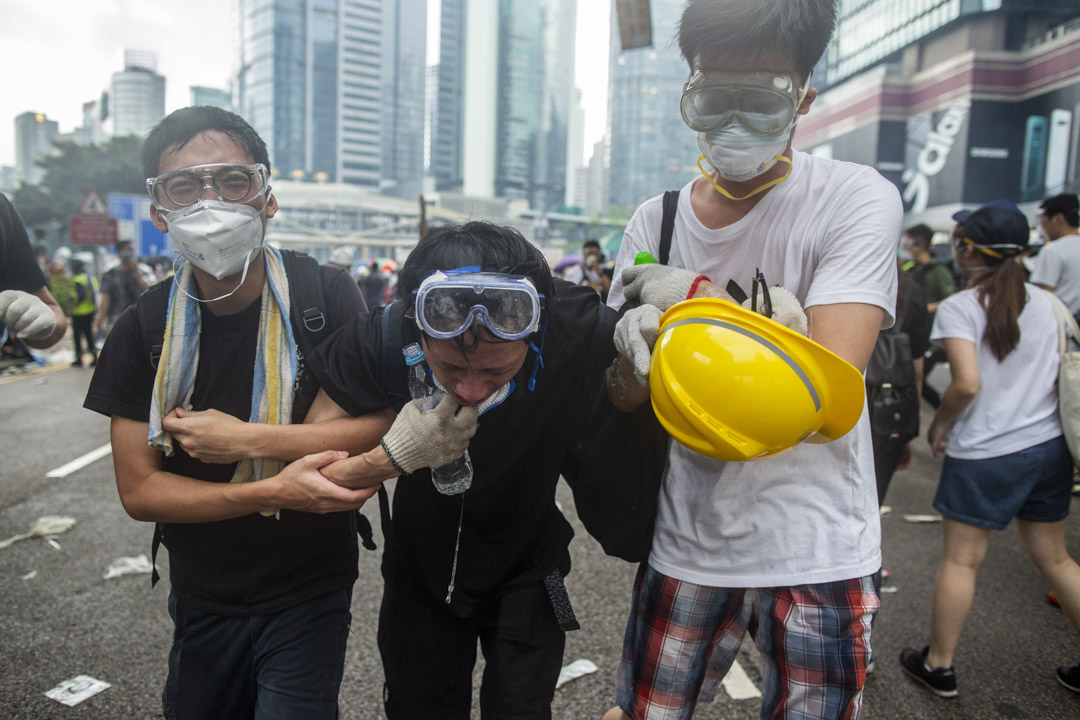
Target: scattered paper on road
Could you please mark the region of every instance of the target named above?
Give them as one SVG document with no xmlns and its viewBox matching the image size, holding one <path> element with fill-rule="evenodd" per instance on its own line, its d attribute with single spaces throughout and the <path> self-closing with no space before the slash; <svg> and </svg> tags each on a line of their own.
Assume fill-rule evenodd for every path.
<svg viewBox="0 0 1080 720">
<path fill-rule="evenodd" d="M 721 682 L 722 686 L 729 696 L 736 700 L 756 698 L 763 696 L 760 690 L 756 687 L 738 661 L 734 661 L 730 669 Z"/>
<path fill-rule="evenodd" d="M 906 514 L 902 516 L 906 522 L 917 523 L 933 523 L 942 522 L 943 520 L 942 515 L 911 514 Z"/>
<path fill-rule="evenodd" d="M 898 587 L 893 585 L 889 585 L 881 587 L 881 593 L 884 594 L 894 593 L 898 592 Z"/>
<path fill-rule="evenodd" d="M 892 510 L 891 506 L 883 505 L 878 509 L 881 516 L 886 516 L 891 514 Z"/>
<path fill-rule="evenodd" d="M 34 537 L 44 537 L 59 549 L 59 545 L 51 538 L 66 531 L 76 524 L 76 520 L 70 517 L 50 516 L 42 516 L 29 532 L 16 535 L 0 542 L 0 549 L 6 548 L 18 541 Z"/>
<path fill-rule="evenodd" d="M 34 570 L 26 574 L 21 577 L 22 580 L 30 580 L 34 578 L 38 575 L 38 570 Z"/>
<path fill-rule="evenodd" d="M 112 684 L 85 675 L 81 675 L 64 682 L 46 692 L 46 696 L 63 704 L 70 707 L 76 705 L 108 688 Z"/>
<path fill-rule="evenodd" d="M 113 560 L 110 564 L 104 576 L 104 580 L 119 576 L 129 574 L 148 574 L 152 572 L 153 567 L 146 555 L 145 554 L 134 557 L 120 557 Z"/>
<path fill-rule="evenodd" d="M 562 668 L 559 675 L 556 685 L 557 688 L 572 680 L 582 676 L 596 672 L 598 668 L 594 663 L 586 659 L 578 659 Z"/>
</svg>

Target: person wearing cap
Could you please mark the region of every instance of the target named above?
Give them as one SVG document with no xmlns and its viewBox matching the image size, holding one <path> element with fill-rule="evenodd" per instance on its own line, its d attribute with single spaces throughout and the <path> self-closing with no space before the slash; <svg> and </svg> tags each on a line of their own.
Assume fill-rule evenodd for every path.
<svg viewBox="0 0 1080 720">
<path fill-rule="evenodd" d="M 1038 222 L 1047 244 L 1040 250 L 1030 281 L 1042 288 L 1055 293 L 1075 316 L 1080 315 L 1080 204 L 1076 194 L 1060 194 L 1043 200 L 1038 211 Z"/>
<path fill-rule="evenodd" d="M 17 212 L 5 195 L 0 194 L 0 338 L 10 332 L 31 347 L 42 349 L 52 346 L 61 339 L 66 331 L 67 325 L 64 313 L 48 288 L 45 275 L 38 265 L 25 228 Z"/>
<path fill-rule="evenodd" d="M 321 469 L 332 480 L 352 489 L 397 477 L 392 504 L 380 494 L 385 542 L 382 568 L 385 584 L 377 639 L 385 673 L 385 710 L 388 718 L 468 719 L 472 702 L 472 680 L 478 640 L 486 662 L 479 698 L 482 717 L 550 718 L 553 694 L 562 663 L 566 631 L 578 627 L 562 580 L 571 568 L 568 544 L 574 532 L 555 503 L 555 486 L 578 452 L 576 427 L 606 392 L 614 400 L 633 380 L 630 366 L 617 357 L 612 340 L 616 316 L 592 289 L 553 278 L 543 255 L 516 230 L 480 222 L 432 229 L 410 253 L 401 270 L 395 301 L 353 321 L 321 345 L 311 363 L 322 389 L 308 420 L 360 415 L 390 407 L 399 412 L 393 425 L 375 449 Z M 422 376 L 445 392 L 434 408 L 423 413 L 424 398 L 413 400 L 404 388 L 408 369 L 403 354 L 415 342 L 423 349 Z M 458 494 L 442 494 L 432 482 L 430 469 L 460 458 L 467 448 L 473 469 L 471 487 Z"/>
<path fill-rule="evenodd" d="M 934 454 L 945 454 L 934 505 L 944 518 L 944 552 L 934 585 L 929 646 L 904 649 L 899 659 L 905 672 L 942 698 L 959 694 L 953 659 L 975 592 L 976 574 L 985 556 L 992 530 L 1004 530 L 1014 518 L 1024 549 L 1055 593 L 1073 630 L 1080 631 L 1080 569 L 1065 547 L 1065 521 L 1069 513 L 1073 464 L 1058 413 L 1058 322 L 1050 294 L 1027 282 L 1016 258 L 1028 249 L 1028 220 L 1011 202 L 999 200 L 972 211 L 963 220 L 963 232 L 952 241 L 957 264 L 971 280 L 969 287 L 941 302 L 930 337 L 945 346 L 952 379 L 926 435 Z M 1065 687 L 1080 693 L 1080 667 L 1059 667 L 1057 677 Z"/>
<path fill-rule="evenodd" d="M 786 452 L 747 463 L 713 458 L 671 441 L 650 556 L 638 572 L 616 680 L 616 707 L 605 718 L 690 717 L 700 701 L 708 701 L 731 666 L 750 625 L 764 661 L 762 717 L 840 718 L 858 715 L 871 647 L 871 619 L 879 605 L 873 581 L 881 566 L 880 527 L 869 420 L 859 411 L 849 432 L 826 444 L 796 444 Z M 865 391 L 861 376 L 881 328 L 892 325 L 897 286 L 896 242 L 901 233 L 902 203 L 896 188 L 871 168 L 817 157 L 792 149 L 793 130 L 818 96 L 810 73 L 829 42 L 837 9 L 832 0 L 690 0 L 679 23 L 678 42 L 691 70 L 680 105 L 684 121 L 698 136 L 702 175 L 679 192 L 668 265 L 634 264 L 640 252 L 659 258 L 663 197 L 647 200 L 630 219 L 619 254 L 609 304 L 620 308 L 626 300 L 639 300 L 641 317 L 701 293 L 716 293 L 732 280 L 745 290 L 760 270 L 771 292 L 781 285 L 805 308 L 810 338 L 848 366 L 860 408 Z M 759 417 L 770 412 L 785 417 L 786 405 L 759 396 L 720 411 Z M 742 378 L 715 372 L 713 384 L 739 386 Z M 655 319 L 647 328 L 646 343 L 657 338 Z M 664 345 L 654 346 L 654 366 Z"/>
</svg>

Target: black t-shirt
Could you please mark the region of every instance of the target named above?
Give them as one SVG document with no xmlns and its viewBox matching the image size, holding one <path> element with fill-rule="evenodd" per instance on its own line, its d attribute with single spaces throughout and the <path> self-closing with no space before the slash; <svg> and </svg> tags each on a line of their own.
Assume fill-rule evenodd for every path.
<svg viewBox="0 0 1080 720">
<path fill-rule="evenodd" d="M 46 280 L 36 260 L 23 222 L 6 196 L 0 193 L 0 290 L 19 290 L 32 293 L 46 286 Z"/>
<path fill-rule="evenodd" d="M 356 580 L 358 555 L 354 513 L 344 512 L 321 515 L 282 510 L 278 519 L 257 514 L 209 523 L 160 523 L 163 544 L 169 549 L 171 586 L 179 599 L 210 612 L 227 615 L 259 615 L 280 611 L 330 591 L 350 586 Z M 245 310 L 228 316 L 215 316 L 201 305 L 200 357 L 192 397 L 194 410 L 215 409 L 246 421 L 250 418 L 253 375 L 261 301 L 257 300 Z M 155 373 L 135 305 L 121 315 L 101 351 L 84 406 L 98 412 L 148 423 Z M 341 268 L 322 266 L 321 271 L 329 328 L 340 328 L 365 313 L 357 286 Z M 165 460 L 166 471 L 210 482 L 230 482 L 236 464 L 209 464 L 193 459 L 177 446 L 174 456 Z"/>
<path fill-rule="evenodd" d="M 898 291 L 898 305 L 903 307 L 897 312 L 901 319 L 900 329 L 908 334 L 913 359 L 921 358 L 930 346 L 931 318 L 928 312 L 924 294 L 918 283 L 913 280 L 907 280 L 901 279 Z"/>
<path fill-rule="evenodd" d="M 111 320 L 119 317 L 123 311 L 136 302 L 142 293 L 132 271 L 121 265 L 110 269 L 102 277 L 99 290 L 101 294 L 109 297 L 108 319 Z"/>
<path fill-rule="evenodd" d="M 596 291 L 557 280 L 558 290 L 547 302 L 547 327 L 543 334 L 542 365 L 535 376 L 535 391 L 527 389 L 537 353 L 530 349 L 508 400 L 482 415 L 469 447 L 474 473 L 471 488 L 461 496 L 443 496 L 433 488 L 428 468 L 400 478 L 394 492 L 391 527 L 384 526 L 383 576 L 389 581 L 412 587 L 442 606 L 451 575 L 459 513 L 465 503 L 456 580 L 450 611 L 461 617 L 472 615 L 497 596 L 539 581 L 556 568 L 569 572 L 568 544 L 574 533 L 553 502 L 556 485 L 578 436 L 575 431 L 594 401 L 599 378 L 615 356 L 612 334 L 614 312 L 602 305 Z M 344 409 L 355 416 L 393 405 L 381 383 L 381 312 L 373 312 L 331 336 L 316 352 L 311 365 L 322 388 Z M 402 318 L 402 345 L 419 339 L 414 319 Z M 395 384 L 404 388 L 405 365 L 399 348 L 391 350 L 399 376 Z M 605 320 L 594 334 L 602 312 Z"/>
</svg>

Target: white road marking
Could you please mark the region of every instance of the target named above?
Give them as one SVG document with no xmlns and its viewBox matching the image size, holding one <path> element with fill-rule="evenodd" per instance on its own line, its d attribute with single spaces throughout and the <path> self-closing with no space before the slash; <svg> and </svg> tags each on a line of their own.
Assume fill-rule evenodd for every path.
<svg viewBox="0 0 1080 720">
<path fill-rule="evenodd" d="M 735 661 L 722 681 L 722 686 L 729 696 L 736 700 L 756 698 L 761 697 L 762 694 L 749 678 L 744 670 L 739 663 Z"/>
<path fill-rule="evenodd" d="M 45 477 L 54 478 L 64 478 L 101 458 L 111 454 L 111 442 L 106 444 L 66 464 L 47 473 Z"/>
</svg>

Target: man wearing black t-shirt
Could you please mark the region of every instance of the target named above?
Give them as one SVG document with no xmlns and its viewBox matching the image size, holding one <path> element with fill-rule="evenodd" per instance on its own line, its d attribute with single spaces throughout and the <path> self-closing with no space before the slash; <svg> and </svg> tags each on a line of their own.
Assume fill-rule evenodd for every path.
<svg viewBox="0 0 1080 720">
<path fill-rule="evenodd" d="M 357 576 L 356 512 L 375 489 L 351 492 L 325 480 L 317 468 L 375 444 L 390 424 L 380 417 L 298 425 L 315 392 L 305 380 L 305 360 L 297 350 L 299 328 L 290 307 L 290 287 L 303 279 L 286 271 L 280 252 L 263 243 L 266 222 L 278 209 L 269 185 L 269 161 L 265 143 L 243 119 L 216 107 L 190 107 L 172 113 L 151 130 L 141 156 L 153 203 L 151 217 L 188 261 L 165 286 L 154 286 L 119 318 L 103 348 L 84 406 L 109 416 L 117 486 L 126 511 L 137 520 L 155 522 L 171 558 L 169 610 L 176 626 L 163 700 L 166 719 L 287 718 L 335 719 L 350 619 L 351 588 Z M 318 268 L 326 302 L 325 319 L 331 328 L 345 325 L 364 310 L 356 284 L 340 268 Z M 149 317 L 165 331 L 151 338 Z"/>
<path fill-rule="evenodd" d="M 46 280 L 36 261 L 22 220 L 6 196 L 0 193 L 0 337 L 4 327 L 31 347 L 46 348 L 56 343 L 63 337 L 67 326 L 64 314 L 47 287 Z"/>
<path fill-rule="evenodd" d="M 312 364 L 322 389 L 308 419 L 366 414 L 390 406 L 399 411 L 393 426 L 375 450 L 323 467 L 322 474 L 350 488 L 399 476 L 391 507 L 383 506 L 385 588 L 377 635 L 385 672 L 385 710 L 389 718 L 469 718 L 477 640 L 487 661 L 479 698 L 483 717 L 547 718 L 561 664 L 566 630 L 577 626 L 562 582 L 571 567 L 568 547 L 573 531 L 554 503 L 557 480 L 573 461 L 580 424 L 606 389 L 614 407 L 632 410 L 649 396 L 634 378 L 631 364 L 617 355 L 613 339 L 616 316 L 592 289 L 554 280 L 542 254 L 513 229 L 477 222 L 432 230 L 410 254 L 401 271 L 396 302 L 368 317 L 359 317 L 320 346 Z M 407 369 L 401 349 L 419 342 L 435 385 L 446 390 L 436 408 L 424 412 L 403 391 Z M 432 484 L 430 470 L 460 456 L 467 446 L 473 467 L 471 487 L 459 495 L 443 495 Z M 438 414 L 441 425 L 416 444 L 409 427 Z M 420 455 L 440 446 L 439 458 Z"/>
</svg>

